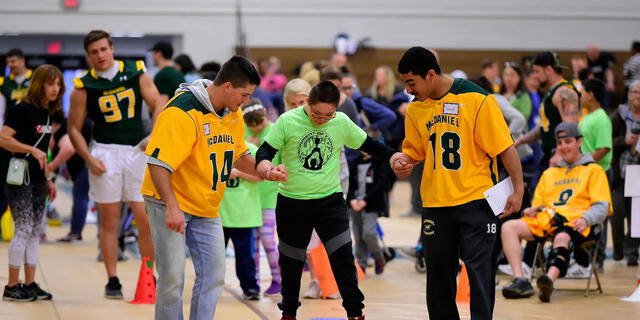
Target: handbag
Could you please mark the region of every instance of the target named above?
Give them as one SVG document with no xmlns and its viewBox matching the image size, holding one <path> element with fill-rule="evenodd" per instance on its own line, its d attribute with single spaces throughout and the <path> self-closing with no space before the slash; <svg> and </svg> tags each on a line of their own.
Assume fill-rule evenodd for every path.
<svg viewBox="0 0 640 320">
<path fill-rule="evenodd" d="M 14 185 L 18 186 L 23 185 L 30 185 L 30 179 L 28 167 L 28 161 L 27 159 L 30 154 L 28 152 L 24 158 L 12 157 L 9 162 L 9 166 L 7 172 L 6 183 L 10 185 Z M 46 135 L 46 130 L 43 130 L 43 133 L 34 145 L 35 148 Z M 48 116 L 46 127 L 49 125 L 50 117 Z"/>
</svg>

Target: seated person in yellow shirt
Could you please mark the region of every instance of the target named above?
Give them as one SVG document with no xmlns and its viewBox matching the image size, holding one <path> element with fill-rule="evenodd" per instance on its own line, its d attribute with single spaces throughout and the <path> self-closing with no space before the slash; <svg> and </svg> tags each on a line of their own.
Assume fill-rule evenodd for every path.
<svg viewBox="0 0 640 320">
<path fill-rule="evenodd" d="M 545 170 L 536 188 L 531 207 L 524 210 L 524 218 L 508 221 L 503 224 L 501 237 L 505 254 L 513 270 L 515 278 L 512 284 L 502 289 L 503 296 L 508 299 L 531 297 L 535 293 L 532 285 L 523 276 L 521 265 L 521 240 L 533 241 L 553 236 L 553 243 L 548 259 L 547 273 L 540 276 L 537 280 L 540 301 L 549 302 L 553 289 L 553 283 L 557 278 L 565 276 L 568 267 L 571 247 L 576 246 L 587 240 L 594 239 L 600 232 L 599 227 L 593 226 L 602 223 L 610 211 L 611 201 L 608 182 L 604 171 L 593 159 L 590 154 L 581 154 L 580 149 L 582 137 L 576 124 L 564 122 L 557 126 L 555 133 L 557 144 L 556 152 L 562 159 L 557 166 Z"/>
</svg>

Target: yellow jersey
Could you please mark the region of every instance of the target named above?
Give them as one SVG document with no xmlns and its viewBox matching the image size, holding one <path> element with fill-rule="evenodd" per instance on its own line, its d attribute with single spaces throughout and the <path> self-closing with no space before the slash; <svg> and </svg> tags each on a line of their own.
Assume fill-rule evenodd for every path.
<svg viewBox="0 0 640 320">
<path fill-rule="evenodd" d="M 552 221 L 544 222 L 551 219 L 554 213 L 558 213 L 566 218 L 569 223 L 564 224 L 571 226 L 570 222 L 581 217 L 595 202 L 603 201 L 609 203 L 609 216 L 613 212 L 611 204 L 611 196 L 608 181 L 605 173 L 601 166 L 594 162 L 590 161 L 570 169 L 566 167 L 551 167 L 544 171 L 535 190 L 532 206 L 544 205 L 545 211 L 538 213 L 538 217 L 534 218 L 524 217 L 528 224 L 532 220 L 538 220 L 537 224 L 545 225 Z M 586 237 L 589 232 L 589 228 L 582 233 Z M 531 229 L 535 236 L 543 236 L 536 234 L 536 230 Z"/>
<path fill-rule="evenodd" d="M 471 82 L 463 79 L 455 79 L 451 88 L 442 98 L 436 100 L 414 101 L 407 108 L 405 123 L 405 138 L 401 150 L 415 160 L 425 160 L 421 185 L 421 194 L 424 207 L 444 207 L 461 205 L 476 200 L 484 198 L 483 192 L 497 183 L 497 165 L 496 156 L 514 143 L 500 109 L 494 97 L 487 92 Z"/>
<path fill-rule="evenodd" d="M 222 117 L 207 110 L 191 92 L 181 92 L 168 101 L 156 122 L 145 154 L 162 162 L 172 168 L 171 184 L 181 209 L 191 215 L 214 218 L 219 216 L 219 208 L 233 165 L 249 151 L 244 139 L 244 123 L 241 111 L 231 112 L 226 111 Z M 145 195 L 160 199 L 147 168 L 141 191 Z"/>
</svg>

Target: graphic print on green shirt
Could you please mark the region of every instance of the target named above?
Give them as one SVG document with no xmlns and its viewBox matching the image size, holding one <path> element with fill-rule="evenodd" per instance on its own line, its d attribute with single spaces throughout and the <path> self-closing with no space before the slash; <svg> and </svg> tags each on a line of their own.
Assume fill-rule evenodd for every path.
<svg viewBox="0 0 640 320">
<path fill-rule="evenodd" d="M 221 202 L 219 211 L 223 227 L 236 228 L 244 228 L 259 227 L 263 225 L 261 207 L 258 185 L 261 183 L 251 182 L 237 177 L 227 181 L 227 187 Z M 246 142 L 250 152 L 254 157 L 258 148 L 253 143 Z"/>
<path fill-rule="evenodd" d="M 344 113 L 337 112 L 335 117 L 326 123 L 319 126 L 313 124 L 305 112 L 303 106 L 282 114 L 265 139 L 271 146 L 280 151 L 282 161 L 288 172 L 288 180 L 280 183 L 278 191 L 285 196 L 297 199 L 318 199 L 341 191 L 339 180 L 339 152 L 344 145 L 353 149 L 359 149 L 367 136 L 365 132 L 348 118 Z"/>
<path fill-rule="evenodd" d="M 97 143 L 128 145 L 135 145 L 144 138 L 144 132 L 141 115 L 143 101 L 138 78 L 146 71 L 143 61 L 122 61 L 116 60 L 119 64 L 119 71 L 113 79 L 109 80 L 99 77 L 93 68 L 83 77 L 74 79 L 76 88 L 85 89 L 87 93 L 87 115 L 94 121 L 93 138 Z"/>
<path fill-rule="evenodd" d="M 7 77 L 0 77 L 0 93 L 5 97 L 6 105 L 5 111 L 14 106 L 25 96 L 28 87 L 32 76 L 32 70 L 28 69 L 25 80 L 19 84 L 15 81 L 15 77 L 12 73 Z"/>
</svg>

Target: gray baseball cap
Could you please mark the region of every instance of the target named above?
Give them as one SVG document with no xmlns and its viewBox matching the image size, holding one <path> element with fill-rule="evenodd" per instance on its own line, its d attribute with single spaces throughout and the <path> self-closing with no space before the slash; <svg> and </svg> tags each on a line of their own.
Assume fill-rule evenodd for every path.
<svg viewBox="0 0 640 320">
<path fill-rule="evenodd" d="M 578 125 L 568 122 L 561 122 L 555 129 L 555 135 L 556 139 L 567 138 L 575 137 L 576 138 L 582 137 L 582 135 L 579 130 Z"/>
</svg>

